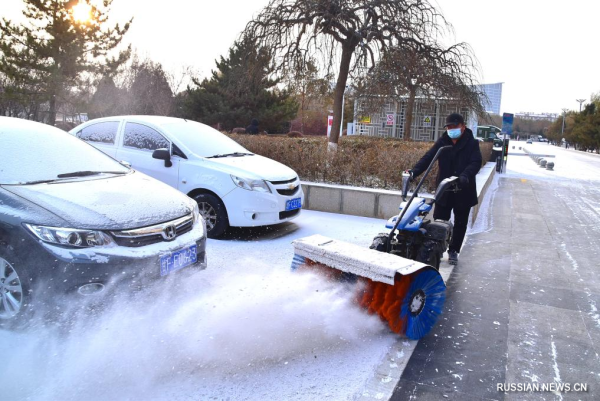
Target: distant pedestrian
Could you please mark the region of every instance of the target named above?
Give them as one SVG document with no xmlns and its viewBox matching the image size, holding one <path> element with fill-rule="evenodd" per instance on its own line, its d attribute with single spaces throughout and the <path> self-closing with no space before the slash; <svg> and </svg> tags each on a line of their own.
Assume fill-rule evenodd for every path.
<svg viewBox="0 0 600 401">
<path fill-rule="evenodd" d="M 259 121 L 256 119 L 252 119 L 251 124 L 247 127 L 246 128 L 246 133 L 255 135 L 259 133 L 258 124 L 259 126 Z"/>
<path fill-rule="evenodd" d="M 446 119 L 446 131 L 416 164 L 410 172 L 415 178 L 425 171 L 440 148 L 451 144 L 452 149 L 441 154 L 438 160 L 438 167 L 437 186 L 443 180 L 452 176 L 458 177 L 461 190 L 457 192 L 446 192 L 442 198 L 435 205 L 433 219 L 450 220 L 452 211 L 454 215 L 454 229 L 448 251 L 448 260 L 450 264 L 457 265 L 458 257 L 466 232 L 470 209 L 478 203 L 476 184 L 476 176 L 481 167 L 482 157 L 479 145 L 479 141 L 475 140 L 472 131 L 465 126 L 463 115 L 452 113 Z"/>
</svg>

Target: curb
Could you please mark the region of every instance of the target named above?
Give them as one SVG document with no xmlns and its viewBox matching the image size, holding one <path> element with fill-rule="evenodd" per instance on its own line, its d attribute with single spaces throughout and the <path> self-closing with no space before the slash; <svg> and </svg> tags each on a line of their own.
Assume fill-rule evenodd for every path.
<svg viewBox="0 0 600 401">
<path fill-rule="evenodd" d="M 398 208 L 401 202 L 401 191 L 357 187 L 301 181 L 302 188 L 304 193 L 304 209 L 309 210 L 374 218 L 386 219 L 398 213 Z M 476 177 L 477 192 L 479 203 L 473 209 L 471 225 L 475 222 L 479 210 L 479 206 L 495 174 L 495 162 L 487 162 L 481 169 Z M 423 194 L 423 197 L 432 197 L 432 194 Z"/>
</svg>

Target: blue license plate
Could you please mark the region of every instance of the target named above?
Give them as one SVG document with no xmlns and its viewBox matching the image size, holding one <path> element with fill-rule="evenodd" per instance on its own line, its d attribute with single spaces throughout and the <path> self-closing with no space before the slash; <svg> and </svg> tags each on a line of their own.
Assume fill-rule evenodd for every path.
<svg viewBox="0 0 600 401">
<path fill-rule="evenodd" d="M 197 262 L 197 245 L 193 245 L 180 250 L 179 250 L 168 255 L 162 256 L 160 260 L 160 275 L 165 276 L 171 272 L 176 271 L 182 268 Z"/>
<path fill-rule="evenodd" d="M 296 199 L 287 200 L 286 203 L 285 210 L 288 211 L 297 209 L 301 208 L 301 198 L 294 198 Z"/>
</svg>

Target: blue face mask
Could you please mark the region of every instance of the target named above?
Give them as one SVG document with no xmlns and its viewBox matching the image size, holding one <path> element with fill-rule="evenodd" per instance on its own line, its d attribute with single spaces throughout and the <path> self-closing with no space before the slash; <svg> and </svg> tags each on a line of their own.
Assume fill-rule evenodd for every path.
<svg viewBox="0 0 600 401">
<path fill-rule="evenodd" d="M 461 135 L 461 130 L 460 128 L 457 128 L 453 129 L 449 129 L 447 130 L 448 136 L 452 139 L 456 139 L 460 137 Z"/>
</svg>

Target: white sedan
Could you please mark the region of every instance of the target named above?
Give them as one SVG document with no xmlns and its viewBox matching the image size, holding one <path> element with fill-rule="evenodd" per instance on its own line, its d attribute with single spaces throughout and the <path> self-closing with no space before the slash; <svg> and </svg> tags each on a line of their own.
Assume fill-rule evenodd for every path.
<svg viewBox="0 0 600 401">
<path fill-rule="evenodd" d="M 135 169 L 174 187 L 196 200 L 207 225 L 208 237 L 219 237 L 229 226 L 243 227 L 269 225 L 291 220 L 299 215 L 304 197 L 298 176 L 292 169 L 276 161 L 252 153 L 215 129 L 197 122 L 176 118 L 157 116 L 118 116 L 91 120 L 73 129 L 70 133 L 87 142 L 116 159 L 131 165 Z"/>
</svg>

